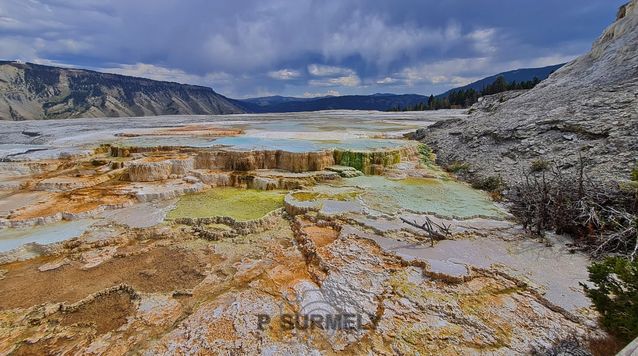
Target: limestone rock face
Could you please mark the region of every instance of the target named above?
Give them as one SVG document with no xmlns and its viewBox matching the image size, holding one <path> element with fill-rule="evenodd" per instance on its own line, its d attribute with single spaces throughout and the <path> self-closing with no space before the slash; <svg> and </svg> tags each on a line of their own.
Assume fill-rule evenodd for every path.
<svg viewBox="0 0 638 356">
<path fill-rule="evenodd" d="M 129 169 L 129 177 L 130 181 L 138 182 L 155 181 L 165 180 L 168 179 L 171 172 L 171 165 L 169 161 L 162 161 L 160 162 L 134 162 L 130 164 Z"/>
<path fill-rule="evenodd" d="M 199 169 L 242 171 L 249 171 L 259 169 L 280 169 L 292 172 L 302 172 L 323 170 L 326 167 L 334 164 L 333 153 L 329 151 L 311 152 L 302 152 L 304 153 L 281 151 L 203 151 L 198 153 L 195 159 L 195 166 Z"/>
<path fill-rule="evenodd" d="M 144 160 L 131 162 L 128 168 L 129 176 L 129 180 L 135 182 L 142 182 L 166 180 L 172 175 L 181 176 L 187 175 L 194 168 L 194 161 L 190 158 L 183 159 L 171 159 L 159 161 L 148 161 Z"/>
<path fill-rule="evenodd" d="M 438 151 L 438 158 L 444 163 L 455 161 L 467 162 L 478 175 L 486 176 L 500 174 L 509 182 L 515 181 L 518 175 L 515 163 L 521 164 L 524 169 L 535 159 L 545 159 L 566 167 L 578 161 L 579 155 L 591 160 L 592 177 L 608 179 L 627 179 L 638 157 L 638 0 L 633 0 L 621 8 L 617 19 L 594 44 L 591 51 L 564 66 L 534 88 L 525 92 L 516 92 L 487 97 L 472 108 L 469 118 L 434 125 L 426 130 L 425 141 Z"/>
</svg>

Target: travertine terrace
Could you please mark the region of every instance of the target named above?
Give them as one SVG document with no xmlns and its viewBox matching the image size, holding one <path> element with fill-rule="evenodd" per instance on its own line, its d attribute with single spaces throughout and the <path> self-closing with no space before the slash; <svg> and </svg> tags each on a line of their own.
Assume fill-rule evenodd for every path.
<svg viewBox="0 0 638 356">
<path fill-rule="evenodd" d="M 560 337 L 596 338 L 602 335 L 595 322 L 596 316 L 577 284 L 586 280 L 587 257 L 569 251 L 559 236 L 543 242 L 528 239 L 501 206 L 437 168 L 426 148 L 402 136 L 436 121 L 463 117 L 461 110 L 401 114 L 341 111 L 272 115 L 187 116 L 0 123 L 0 353 L 27 354 L 267 354 L 404 354 L 527 353 L 533 346 L 547 346 Z M 288 315 L 325 317 L 348 314 L 356 315 L 358 327 L 335 329 L 302 321 L 288 329 L 281 321 Z M 421 225 L 427 220 L 450 227 L 449 239 L 430 242 L 423 231 L 403 221 Z"/>
</svg>

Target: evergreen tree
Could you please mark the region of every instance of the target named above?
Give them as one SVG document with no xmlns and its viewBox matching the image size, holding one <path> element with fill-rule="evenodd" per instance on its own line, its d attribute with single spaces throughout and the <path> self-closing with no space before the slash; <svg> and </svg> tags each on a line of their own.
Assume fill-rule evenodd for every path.
<svg viewBox="0 0 638 356">
<path fill-rule="evenodd" d="M 585 290 L 586 294 L 591 300 L 600 314 L 603 327 L 616 336 L 627 342 L 638 337 L 638 261 L 631 261 L 618 257 L 609 257 L 600 262 L 594 262 L 589 268 L 589 280 L 596 288 L 592 288 L 581 283 Z"/>
</svg>

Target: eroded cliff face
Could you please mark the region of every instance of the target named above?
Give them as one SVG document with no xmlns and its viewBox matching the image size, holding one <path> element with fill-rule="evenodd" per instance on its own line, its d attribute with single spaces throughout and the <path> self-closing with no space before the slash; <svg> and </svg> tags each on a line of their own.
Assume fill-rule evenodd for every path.
<svg viewBox="0 0 638 356">
<path fill-rule="evenodd" d="M 245 111 L 228 99 L 216 93 L 210 88 L 95 72 L 86 70 L 59 68 L 28 63 L 0 62 L 0 119 L 9 120 L 48 119 L 58 119 L 84 117 L 101 117 L 140 116 L 174 114 L 218 114 L 241 113 Z"/>
<path fill-rule="evenodd" d="M 467 162 L 478 175 L 486 176 L 499 174 L 511 182 L 518 179 L 518 166 L 525 168 L 535 159 L 554 161 L 563 166 L 574 164 L 581 155 L 590 160 L 590 167 L 595 177 L 615 180 L 628 178 L 638 156 L 638 1 L 632 0 L 620 9 L 616 20 L 593 45 L 592 50 L 564 66 L 534 88 L 526 92 L 506 93 L 488 97 L 471 109 L 472 114 L 466 119 L 453 122 L 441 123 L 420 133 L 426 142 L 438 150 L 438 158 L 444 163 L 455 161 Z"/>
</svg>

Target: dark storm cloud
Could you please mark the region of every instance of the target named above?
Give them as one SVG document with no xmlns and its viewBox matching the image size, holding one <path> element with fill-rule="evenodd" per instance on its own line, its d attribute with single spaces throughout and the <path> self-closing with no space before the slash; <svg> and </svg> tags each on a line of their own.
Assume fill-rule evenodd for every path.
<svg viewBox="0 0 638 356">
<path fill-rule="evenodd" d="M 268 1 L 140 0 L 136 1 L 0 0 L 0 57 L 93 68 L 121 73 L 211 86 L 218 91 L 231 96 L 266 95 L 270 94 L 305 95 L 387 92 L 435 93 L 496 72 L 522 67 L 548 65 L 568 60 L 586 51 L 593 41 L 612 20 L 622 0 L 601 1 L 597 0 L 493 0 L 317 1 L 306 0 Z"/>
</svg>

